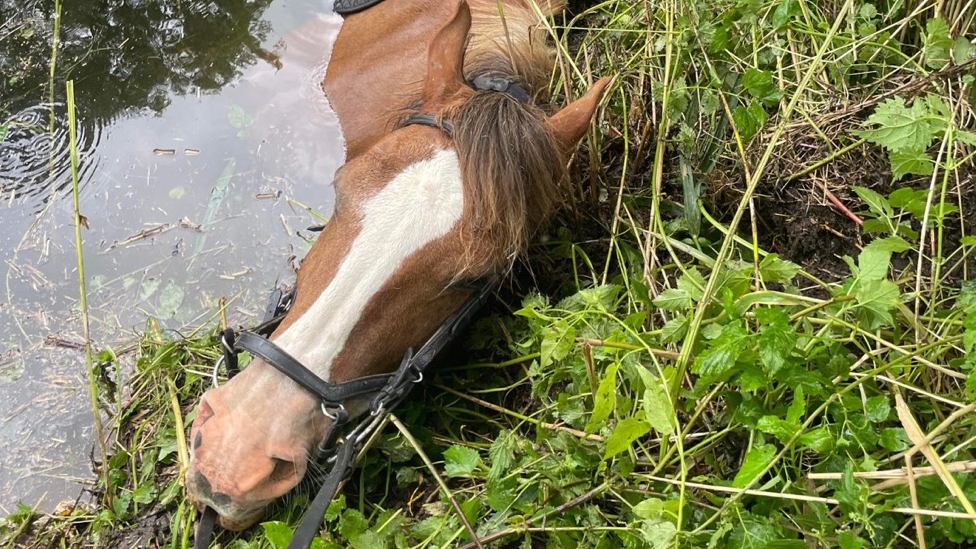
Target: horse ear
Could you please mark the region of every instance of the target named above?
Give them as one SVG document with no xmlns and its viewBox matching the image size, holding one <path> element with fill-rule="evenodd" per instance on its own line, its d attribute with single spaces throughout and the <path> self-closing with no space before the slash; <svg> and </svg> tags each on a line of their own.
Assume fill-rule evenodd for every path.
<svg viewBox="0 0 976 549">
<path fill-rule="evenodd" d="M 428 70 L 423 92 L 423 100 L 425 104 L 443 99 L 452 95 L 464 85 L 462 70 L 464 53 L 468 34 L 471 24 L 471 16 L 469 6 L 465 0 L 461 0 L 453 17 L 434 37 L 429 47 L 428 58 Z"/>
<path fill-rule="evenodd" d="M 550 117 L 546 123 L 560 148 L 567 155 L 571 153 L 586 131 L 607 86 L 612 78 L 605 77 L 595 82 L 584 95 Z"/>
</svg>

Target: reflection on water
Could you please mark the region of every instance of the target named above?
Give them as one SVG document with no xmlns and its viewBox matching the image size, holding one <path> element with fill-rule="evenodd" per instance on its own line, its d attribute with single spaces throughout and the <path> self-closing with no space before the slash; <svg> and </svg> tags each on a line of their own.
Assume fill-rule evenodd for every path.
<svg viewBox="0 0 976 549">
<path fill-rule="evenodd" d="M 293 258 L 303 256 L 312 235 L 306 228 L 321 223 L 298 203 L 329 216 L 332 206 L 331 177 L 345 156 L 338 124 L 319 86 L 340 20 L 334 14 L 320 15 L 321 4 L 315 0 L 186 1 L 162 4 L 143 0 L 76 0 L 65 2 L 53 100 L 50 94 L 47 63 L 53 43 L 53 1 L 0 0 L 0 209 L 0 512 L 9 512 L 18 500 L 51 510 L 60 499 L 75 499 L 79 487 L 72 479 L 90 479 L 91 424 L 83 355 L 76 345 L 82 342 L 65 131 L 64 79 L 76 80 L 82 188 L 81 211 L 89 220 L 84 247 L 95 348 L 118 344 L 143 328 L 149 315 L 164 329 L 177 330 L 209 321 L 220 298 L 228 298 L 232 320 L 245 326 L 260 316 L 272 287 L 293 278 Z"/>
</svg>

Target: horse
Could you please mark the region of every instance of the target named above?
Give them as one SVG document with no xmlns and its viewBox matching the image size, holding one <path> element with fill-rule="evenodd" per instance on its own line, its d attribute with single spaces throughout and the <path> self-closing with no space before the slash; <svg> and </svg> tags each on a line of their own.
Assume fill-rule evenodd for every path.
<svg viewBox="0 0 976 549">
<path fill-rule="evenodd" d="M 562 0 L 550 0 L 540 7 L 531 0 L 387 0 L 345 18 L 322 86 L 338 116 L 347 144 L 347 162 L 335 173 L 336 209 L 298 271 L 294 304 L 268 339 L 318 379 L 332 384 L 368 380 L 395 369 L 407 349 L 420 347 L 471 295 L 478 283 L 504 275 L 537 227 L 561 202 L 567 160 L 589 125 L 609 80 L 597 80 L 583 96 L 548 117 L 540 106 L 556 59 L 547 41 L 542 19 L 562 9 Z M 258 353 L 240 374 L 201 397 L 191 429 L 185 484 L 191 503 L 216 510 L 222 528 L 241 531 L 261 518 L 268 504 L 299 484 L 335 419 L 308 388 L 272 365 L 267 354 Z M 354 398 L 348 405 L 350 416 L 365 411 L 364 398 Z"/>
</svg>

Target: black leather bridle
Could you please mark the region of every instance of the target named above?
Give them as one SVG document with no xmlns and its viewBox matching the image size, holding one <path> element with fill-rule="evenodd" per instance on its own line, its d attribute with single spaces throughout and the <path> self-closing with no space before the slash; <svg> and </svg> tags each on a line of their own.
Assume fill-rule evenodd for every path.
<svg viewBox="0 0 976 549">
<path fill-rule="evenodd" d="M 368 376 L 340 383 L 334 383 L 321 379 L 300 362 L 267 338 L 285 314 L 277 314 L 253 330 L 237 333 L 228 328 L 220 335 L 224 354 L 215 364 L 213 378 L 216 386 L 220 365 L 224 364 L 230 378 L 238 371 L 238 353 L 245 351 L 262 359 L 318 398 L 323 412 L 332 422 L 319 448 L 319 459 L 332 463 L 332 467 L 289 543 L 288 549 L 308 549 L 317 534 L 327 509 L 342 483 L 352 474 L 356 456 L 390 412 L 405 398 L 413 386 L 421 381 L 427 368 L 440 351 L 449 344 L 487 299 L 495 284 L 487 282 L 478 285 L 466 302 L 446 319 L 416 354 L 408 348 L 395 372 Z M 194 549 L 204 549 L 210 545 L 217 516 L 215 509 L 206 507 L 199 522 L 194 540 Z M 449 135 L 453 134 L 453 123 L 448 119 L 427 114 L 415 114 L 405 118 L 396 129 L 411 125 L 423 125 L 440 129 Z M 369 414 L 340 440 L 343 429 L 351 419 L 345 403 L 369 398 Z"/>
</svg>

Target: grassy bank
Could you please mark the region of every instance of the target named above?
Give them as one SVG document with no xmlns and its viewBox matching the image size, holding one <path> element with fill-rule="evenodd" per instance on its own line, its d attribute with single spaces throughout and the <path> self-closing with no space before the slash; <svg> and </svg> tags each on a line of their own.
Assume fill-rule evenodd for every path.
<svg viewBox="0 0 976 549">
<path fill-rule="evenodd" d="M 596 125 L 575 159 L 573 182 L 576 202 L 529 253 L 530 264 L 366 451 L 359 469 L 328 513 L 321 547 L 542 547 L 649 548 L 970 547 L 976 544 L 976 423 L 976 363 L 970 354 L 976 341 L 974 203 L 973 6 L 964 2 L 808 1 L 608 2 L 575 7 L 575 17 L 555 22 L 562 58 L 553 89 L 574 95 L 595 75 L 618 74 Z M 219 348 L 212 334 L 183 338 L 150 327 L 133 357 L 137 373 L 124 391 L 108 389 L 118 434 L 109 446 L 108 487 L 100 479 L 95 505 L 66 508 L 63 516 L 39 516 L 26 508 L 0 525 L 0 547 L 186 547 L 192 515 L 178 478 L 186 462 L 185 431 Z M 261 527 L 219 540 L 224 548 L 284 547 L 313 489 L 309 485 L 280 504 Z M 104 351 L 94 361 L 109 380 L 125 359 Z"/>
</svg>

